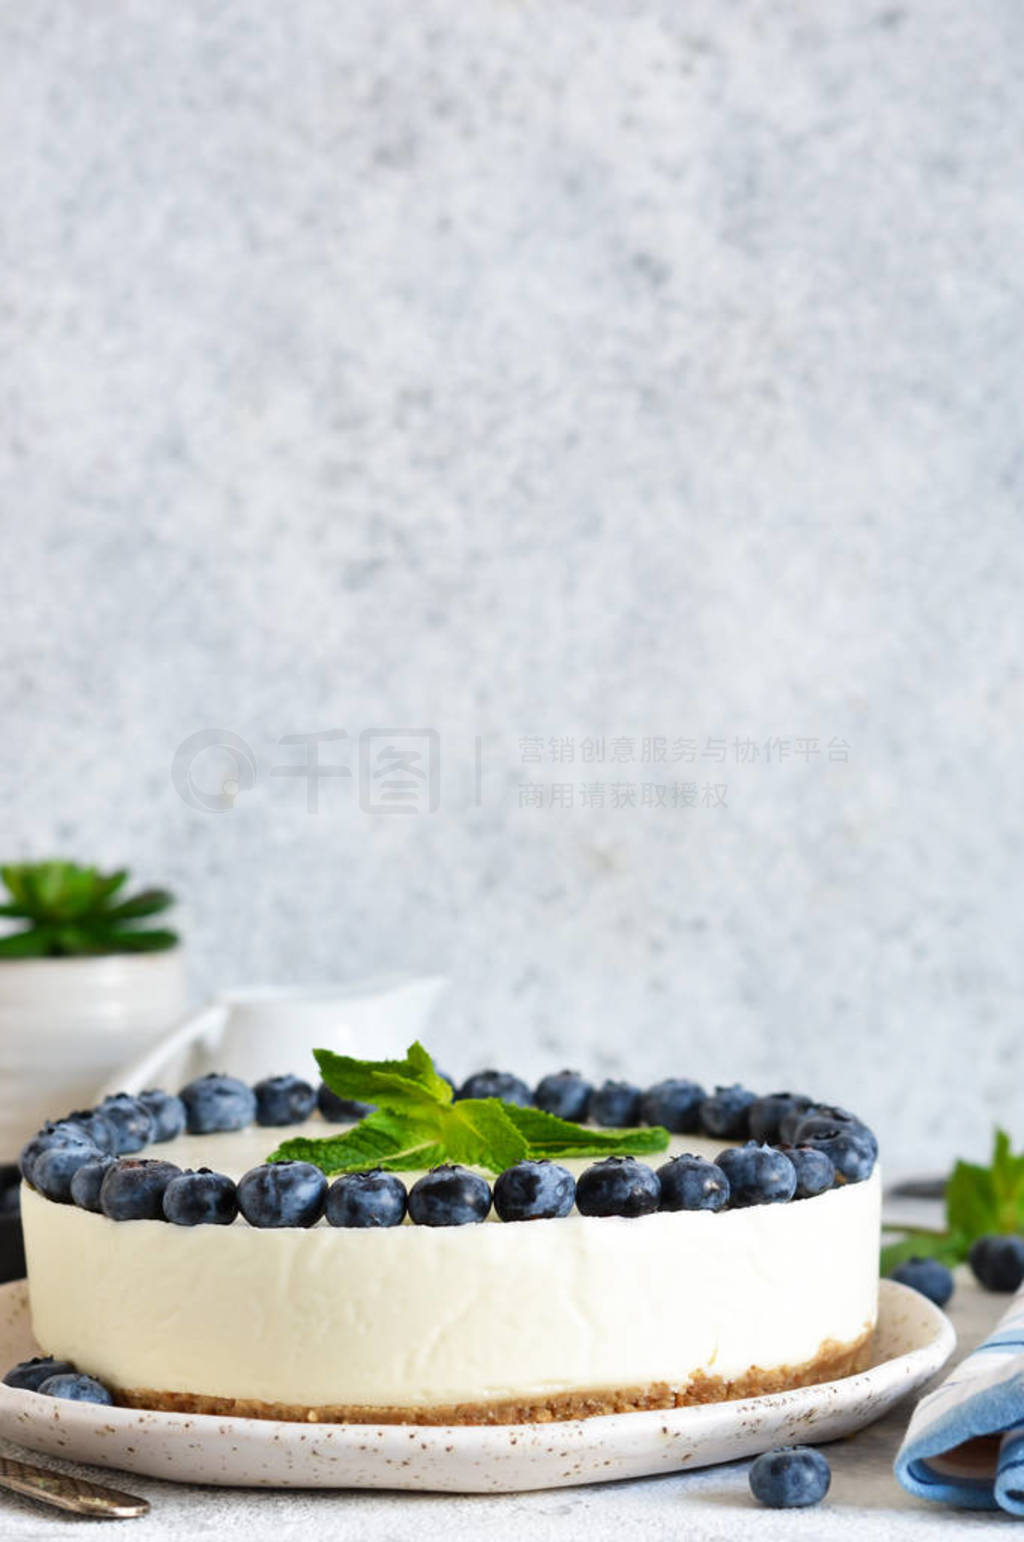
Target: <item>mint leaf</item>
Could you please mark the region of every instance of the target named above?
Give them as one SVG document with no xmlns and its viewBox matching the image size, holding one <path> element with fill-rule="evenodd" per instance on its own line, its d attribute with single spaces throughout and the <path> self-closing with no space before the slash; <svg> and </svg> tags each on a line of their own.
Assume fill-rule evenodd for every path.
<svg viewBox="0 0 1024 1542">
<path fill-rule="evenodd" d="M 405 1059 L 373 1061 L 342 1055 L 326 1049 L 315 1049 L 314 1054 L 324 1083 L 340 1097 L 369 1102 L 396 1112 L 422 1110 L 425 1105 L 443 1106 L 451 1103 L 452 1090 L 449 1084 L 435 1072 L 430 1056 L 418 1042 L 410 1046 Z"/>
<path fill-rule="evenodd" d="M 445 1150 L 429 1129 L 409 1121 L 399 1120 L 383 1111 L 375 1111 L 345 1133 L 322 1139 L 295 1137 L 285 1141 L 268 1157 L 267 1161 L 298 1160 L 312 1163 L 328 1174 L 379 1167 L 388 1170 L 414 1170 L 438 1165 L 445 1161 Z"/>
<path fill-rule="evenodd" d="M 669 1144 L 669 1132 L 661 1126 L 615 1129 L 594 1128 L 573 1123 L 536 1108 L 504 1105 L 507 1117 L 528 1143 L 528 1155 L 533 1158 L 604 1156 L 615 1154 L 641 1154 L 663 1151 Z"/>
<path fill-rule="evenodd" d="M 897 1266 L 913 1257 L 932 1258 L 951 1266 L 965 1259 L 970 1246 L 970 1239 L 937 1232 L 914 1232 L 897 1242 L 882 1247 L 880 1262 L 880 1273 L 887 1275 Z"/>
<path fill-rule="evenodd" d="M 529 1154 L 527 1142 L 510 1118 L 510 1107 L 497 1098 L 460 1100 L 444 1111 L 442 1123 L 442 1138 L 449 1160 L 466 1164 L 486 1167 L 497 1173 L 521 1161 Z"/>
</svg>

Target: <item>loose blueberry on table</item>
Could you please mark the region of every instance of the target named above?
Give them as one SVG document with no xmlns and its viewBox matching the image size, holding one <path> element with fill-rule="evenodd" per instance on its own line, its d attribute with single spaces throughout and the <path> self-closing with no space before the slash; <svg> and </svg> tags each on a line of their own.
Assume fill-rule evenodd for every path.
<svg viewBox="0 0 1024 1542">
<path fill-rule="evenodd" d="M 980 1284 L 987 1290 L 1000 1293 L 1009 1293 L 1017 1290 L 1024 1280 L 1024 1236 L 991 1234 L 979 1238 L 973 1243 L 968 1256 L 969 1265 Z"/>
<path fill-rule="evenodd" d="M 52 1375 L 39 1386 L 38 1390 L 42 1395 L 105 1405 L 113 1405 L 113 1398 L 108 1388 L 95 1378 L 81 1373 L 71 1372 Z"/>
<path fill-rule="evenodd" d="M 809 1446 L 780 1447 L 755 1458 L 750 1468 L 749 1483 L 753 1496 L 763 1504 L 773 1508 L 794 1508 L 814 1505 L 824 1498 L 830 1485 L 831 1475 L 829 1464 L 821 1452 Z"/>
<path fill-rule="evenodd" d="M 888 1277 L 917 1291 L 940 1307 L 944 1307 L 951 1298 L 954 1288 L 954 1280 L 951 1270 L 936 1259 L 913 1256 L 891 1270 Z"/>
<path fill-rule="evenodd" d="M 43 1382 L 50 1377 L 60 1374 L 72 1374 L 76 1371 L 74 1365 L 68 1361 L 47 1356 L 33 1357 L 10 1368 L 3 1377 L 3 1383 L 10 1387 L 23 1390 L 38 1391 Z"/>
</svg>

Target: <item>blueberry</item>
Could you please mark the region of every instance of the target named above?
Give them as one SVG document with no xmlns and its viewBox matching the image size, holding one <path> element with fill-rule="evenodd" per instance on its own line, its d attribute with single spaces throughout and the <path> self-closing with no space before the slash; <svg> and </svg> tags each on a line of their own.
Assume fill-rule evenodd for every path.
<svg viewBox="0 0 1024 1542">
<path fill-rule="evenodd" d="M 175 1138 L 184 1132 L 186 1125 L 186 1110 L 184 1104 L 180 1098 L 161 1089 L 148 1089 L 139 1093 L 138 1100 L 150 1114 L 154 1127 L 152 1138 L 154 1142 L 161 1143 Z"/>
<path fill-rule="evenodd" d="M 317 1096 L 311 1084 L 293 1075 L 289 1074 L 263 1079 L 252 1087 L 256 1097 L 256 1123 L 261 1126 L 283 1126 L 300 1123 L 308 1119 L 316 1105 Z"/>
<path fill-rule="evenodd" d="M 125 1158 L 115 1163 L 104 1174 L 100 1188 L 99 1200 L 102 1213 L 113 1220 L 163 1219 L 162 1201 L 164 1190 L 171 1179 L 179 1174 L 180 1169 L 173 1164 L 162 1160 L 138 1158 Z"/>
<path fill-rule="evenodd" d="M 762 1454 L 751 1465 L 749 1476 L 750 1489 L 754 1497 L 764 1505 L 774 1508 L 804 1507 L 818 1503 L 827 1494 L 831 1477 L 829 1464 L 823 1454 L 814 1448 L 804 1446 L 779 1448 Z"/>
<path fill-rule="evenodd" d="M 751 1142 L 746 1145 L 725 1150 L 716 1159 L 718 1166 L 725 1172 L 730 1184 L 730 1207 L 743 1208 L 762 1204 L 787 1202 L 794 1197 L 797 1179 L 795 1167 L 786 1154 L 776 1149 Z"/>
<path fill-rule="evenodd" d="M 908 1286 L 925 1296 L 939 1307 L 944 1307 L 952 1295 L 954 1288 L 954 1282 L 951 1270 L 936 1259 L 913 1256 L 890 1271 L 889 1278 Z"/>
<path fill-rule="evenodd" d="M 701 1127 L 705 1133 L 719 1139 L 738 1139 L 746 1137 L 749 1128 L 748 1111 L 756 1095 L 737 1084 L 729 1086 L 716 1086 L 715 1093 L 702 1103 L 700 1111 Z"/>
<path fill-rule="evenodd" d="M 256 1095 L 249 1086 L 236 1078 L 224 1074 L 211 1072 L 188 1083 L 179 1093 L 186 1110 L 186 1127 L 189 1134 L 198 1134 L 241 1129 L 254 1121 L 256 1114 Z"/>
<path fill-rule="evenodd" d="M 694 1155 L 682 1154 L 672 1158 L 656 1170 L 661 1187 L 660 1208 L 666 1211 L 701 1210 L 719 1211 L 728 1203 L 730 1192 L 729 1181 L 724 1171 L 716 1164 Z"/>
<path fill-rule="evenodd" d="M 48 1123 L 21 1148 L 18 1165 L 22 1175 L 28 1183 L 32 1183 L 34 1163 L 43 1152 L 57 1146 L 79 1145 L 95 1150 L 95 1146 L 86 1128 L 66 1122 L 60 1124 Z"/>
<path fill-rule="evenodd" d="M 117 1155 L 131 1154 L 142 1149 L 152 1140 L 155 1128 L 155 1122 L 149 1110 L 137 1099 L 125 1093 L 121 1092 L 104 1099 L 99 1111 L 113 1129 L 114 1143 L 111 1149 Z"/>
<path fill-rule="evenodd" d="M 75 1366 L 69 1361 L 46 1357 L 34 1357 L 13 1366 L 3 1377 L 3 1384 L 23 1390 L 38 1391 L 41 1384 L 51 1376 L 68 1373 L 74 1374 Z"/>
<path fill-rule="evenodd" d="M 230 1177 L 206 1168 L 195 1170 L 188 1169 L 171 1178 L 163 1192 L 162 1209 L 165 1219 L 175 1225 L 192 1226 L 204 1224 L 229 1225 L 234 1221 L 239 1209 L 236 1185 Z"/>
<path fill-rule="evenodd" d="M 312 1227 L 322 1214 L 328 1185 L 323 1172 L 312 1164 L 300 1161 L 282 1161 L 253 1167 L 240 1179 L 237 1187 L 238 1205 L 243 1215 L 251 1226 L 261 1228 Z"/>
<path fill-rule="evenodd" d="M 446 1164 L 433 1169 L 418 1179 L 409 1191 L 408 1214 L 416 1224 L 435 1227 L 471 1224 L 484 1221 L 491 1207 L 491 1190 L 485 1178 L 460 1165 Z"/>
<path fill-rule="evenodd" d="M 653 1085 L 642 1094 L 640 1111 L 642 1119 L 648 1124 L 660 1125 L 674 1133 L 693 1133 L 698 1131 L 700 1108 L 706 1097 L 704 1088 L 691 1080 L 670 1078 Z"/>
<path fill-rule="evenodd" d="M 510 1222 L 563 1217 L 572 1209 L 575 1195 L 575 1179 L 566 1168 L 546 1160 L 521 1162 L 503 1171 L 494 1184 L 494 1208 L 502 1221 Z"/>
<path fill-rule="evenodd" d="M 576 1198 L 577 1208 L 582 1215 L 603 1217 L 614 1216 L 636 1217 L 646 1215 L 658 1209 L 660 1197 L 660 1181 L 653 1169 L 630 1156 L 612 1156 L 587 1168 L 577 1181 Z"/>
<path fill-rule="evenodd" d="M 639 1088 L 623 1081 L 606 1080 L 601 1087 L 594 1090 L 589 1101 L 587 1116 L 590 1121 L 602 1127 L 622 1128 L 637 1125 L 641 1118 L 641 1092 Z"/>
<path fill-rule="evenodd" d="M 334 1123 L 356 1123 L 374 1110 L 374 1105 L 340 1097 L 331 1090 L 325 1083 L 321 1082 L 316 1095 L 316 1103 L 323 1120 Z"/>
<path fill-rule="evenodd" d="M 801 1094 L 793 1094 L 792 1105 L 780 1114 L 776 1141 L 781 1144 L 794 1144 L 796 1136 L 796 1132 L 802 1120 L 814 1107 L 813 1100 Z M 756 1139 L 755 1134 L 752 1121 L 750 1135 Z M 762 1138 L 770 1143 L 773 1143 L 767 1136 Z"/>
<path fill-rule="evenodd" d="M 841 1110 L 832 1109 L 825 1111 L 815 1108 L 807 1113 L 797 1124 L 792 1144 L 810 1146 L 825 1152 L 831 1159 L 838 1174 L 847 1182 L 858 1182 L 867 1179 L 872 1173 L 878 1153 L 877 1141 L 872 1132 L 859 1120 Z"/>
<path fill-rule="evenodd" d="M 455 1093 L 455 1100 L 470 1098 L 478 1099 L 493 1098 L 521 1106 L 530 1106 L 532 1102 L 532 1092 L 525 1082 L 511 1074 L 491 1069 L 487 1069 L 473 1074 L 465 1080 Z"/>
<path fill-rule="evenodd" d="M 809 1146 L 785 1147 L 785 1154 L 796 1169 L 797 1181 L 793 1197 L 798 1200 L 814 1197 L 833 1188 L 837 1173 L 830 1157 L 824 1150 Z"/>
<path fill-rule="evenodd" d="M 112 1124 L 99 1109 L 73 1111 L 66 1119 L 57 1122 L 58 1128 L 68 1123 L 86 1130 L 94 1144 L 100 1151 L 114 1153 L 116 1149 L 117 1139 L 116 1132 Z"/>
<path fill-rule="evenodd" d="M 100 1152 L 97 1147 L 74 1146 L 55 1146 L 41 1153 L 33 1164 L 33 1183 L 35 1188 L 47 1198 L 58 1203 L 72 1204 L 71 1182 L 78 1169 L 110 1154 Z"/>
<path fill-rule="evenodd" d="M 404 1184 L 396 1175 L 377 1169 L 342 1174 L 331 1185 L 326 1196 L 325 1213 L 328 1224 L 336 1227 L 355 1228 L 373 1228 L 397 1226 L 403 1221 L 407 1206 L 407 1194 Z"/>
<path fill-rule="evenodd" d="M 776 1144 L 786 1139 L 781 1130 L 782 1120 L 801 1115 L 811 1107 L 811 1099 L 805 1095 L 782 1091 L 764 1095 L 755 1099 L 748 1109 L 748 1121 L 749 1135 L 759 1143 Z"/>
<path fill-rule="evenodd" d="M 37 1388 L 41 1395 L 106 1405 L 113 1405 L 113 1398 L 109 1390 L 98 1380 L 85 1374 L 61 1372 L 50 1376 Z"/>
<path fill-rule="evenodd" d="M 73 1203 L 80 1208 L 96 1213 L 101 1213 L 100 1194 L 103 1179 L 108 1169 L 115 1165 L 118 1159 L 110 1153 L 100 1153 L 91 1157 L 73 1173 L 70 1183 L 70 1193 Z"/>
<path fill-rule="evenodd" d="M 563 1070 L 562 1072 L 549 1074 L 540 1080 L 533 1094 L 533 1102 L 540 1109 L 565 1120 L 579 1122 L 585 1120 L 592 1087 L 578 1072 Z"/>
<path fill-rule="evenodd" d="M 979 1238 L 973 1243 L 967 1259 L 976 1278 L 986 1290 L 1003 1293 L 1016 1291 L 1024 1279 L 1024 1236 L 990 1234 Z"/>
</svg>

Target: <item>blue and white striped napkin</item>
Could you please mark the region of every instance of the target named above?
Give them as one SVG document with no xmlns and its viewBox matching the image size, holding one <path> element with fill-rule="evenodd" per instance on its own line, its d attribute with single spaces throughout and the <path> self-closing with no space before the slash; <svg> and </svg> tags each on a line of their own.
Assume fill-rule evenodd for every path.
<svg viewBox="0 0 1024 1542">
<path fill-rule="evenodd" d="M 992 1334 L 916 1407 L 895 1463 L 896 1476 L 905 1488 L 916 1495 L 962 1508 L 1000 1509 L 1024 1517 L 1024 1290 L 1022 1286 Z"/>
</svg>

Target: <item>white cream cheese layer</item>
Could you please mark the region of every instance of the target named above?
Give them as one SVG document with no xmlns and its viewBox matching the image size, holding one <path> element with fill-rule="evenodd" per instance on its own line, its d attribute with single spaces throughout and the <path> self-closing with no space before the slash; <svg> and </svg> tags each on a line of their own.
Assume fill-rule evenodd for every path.
<svg viewBox="0 0 1024 1542">
<path fill-rule="evenodd" d="M 122 1222 L 45 1199 L 23 1184 L 22 1207 L 34 1332 L 42 1348 L 117 1386 L 306 1405 L 357 1404 L 414 1407 L 687 1382 L 697 1370 L 723 1378 L 810 1361 L 827 1341 L 849 1343 L 874 1324 L 877 1308 L 880 1177 L 877 1169 L 869 1180 L 802 1201 L 732 1211 L 660 1213 L 637 1219 L 583 1217 L 445 1228 L 406 1225 L 378 1230 L 251 1228 L 241 1219 L 231 1226 L 185 1228 L 157 1221 Z M 204 1163 L 237 1176 L 272 1150 L 277 1132 L 252 1129 L 235 1134 L 182 1138 L 149 1152 L 194 1167 Z M 680 1138 L 672 1148 L 712 1151 L 710 1143 Z"/>
</svg>

